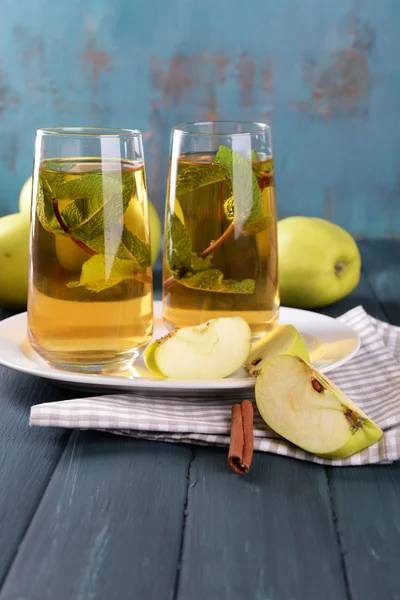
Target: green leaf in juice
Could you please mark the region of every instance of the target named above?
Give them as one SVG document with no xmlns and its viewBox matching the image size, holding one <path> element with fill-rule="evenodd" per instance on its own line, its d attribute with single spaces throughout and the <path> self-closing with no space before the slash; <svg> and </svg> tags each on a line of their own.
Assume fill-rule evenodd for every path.
<svg viewBox="0 0 400 600">
<path fill-rule="evenodd" d="M 219 164 L 206 165 L 203 169 L 201 163 L 195 165 L 191 163 L 187 163 L 182 165 L 177 176 L 176 187 L 175 193 L 178 197 L 182 195 L 193 191 L 203 186 L 225 180 L 226 176 L 224 169 Z"/>
<path fill-rule="evenodd" d="M 189 288 L 205 291 L 210 291 L 222 293 L 229 293 L 252 294 L 255 288 L 255 281 L 251 279 L 247 279 L 242 281 L 237 281 L 230 279 L 225 279 L 222 271 L 211 267 L 212 259 L 212 253 L 205 257 L 197 256 L 192 250 L 192 243 L 190 235 L 186 228 L 176 215 L 169 215 L 169 224 L 166 231 L 167 241 L 166 247 L 168 266 L 175 280 L 180 284 Z"/>
<path fill-rule="evenodd" d="M 71 286 L 84 286 L 93 291 L 101 291 L 119 283 L 124 279 L 130 279 L 133 272 L 144 271 L 151 264 L 151 252 L 150 245 L 142 240 L 123 225 L 123 216 L 136 190 L 135 179 L 130 171 L 119 171 L 115 173 L 83 172 L 78 176 L 60 171 L 41 169 L 37 197 L 37 212 L 40 223 L 47 231 L 68 237 L 88 253 L 88 259 L 83 266 L 80 282 L 71 284 Z M 105 272 L 101 265 L 110 265 L 110 261 L 114 261 L 115 265 L 111 270 L 112 276 L 100 279 Z"/>
<path fill-rule="evenodd" d="M 178 217 L 175 215 L 169 215 L 169 221 L 167 226 L 166 235 L 168 242 L 166 246 L 168 264 L 171 271 L 177 272 L 182 271 L 195 273 L 204 270 L 208 268 L 212 257 L 201 258 L 192 252 L 192 241 L 189 232 Z"/>
<path fill-rule="evenodd" d="M 221 270 L 211 268 L 192 275 L 189 274 L 182 277 L 178 280 L 181 285 L 194 289 L 205 291 L 211 291 L 221 293 L 248 294 L 253 294 L 255 290 L 255 279 L 247 279 L 240 281 L 229 279 L 225 279 Z"/>
<path fill-rule="evenodd" d="M 119 284 L 123 281 L 137 279 L 138 270 L 135 270 L 135 266 L 134 261 L 108 257 L 104 255 L 97 254 L 84 263 L 79 281 L 69 283 L 68 287 L 72 288 L 77 287 L 84 287 L 93 292 L 99 292 Z"/>
<path fill-rule="evenodd" d="M 240 224 L 243 230 L 251 234 L 256 234 L 264 230 L 271 225 L 273 221 L 271 216 L 264 214 L 263 201 L 262 195 L 259 183 L 250 162 L 240 154 L 225 146 L 221 145 L 216 155 L 215 160 L 225 171 L 232 183 L 233 197 L 228 198 L 225 202 L 224 209 L 225 214 L 231 215 L 232 220 Z"/>
</svg>

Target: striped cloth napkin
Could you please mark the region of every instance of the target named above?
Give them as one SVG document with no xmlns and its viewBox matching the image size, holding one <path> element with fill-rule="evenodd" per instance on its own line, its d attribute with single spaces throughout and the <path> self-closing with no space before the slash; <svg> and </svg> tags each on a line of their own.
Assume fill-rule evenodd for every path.
<svg viewBox="0 0 400 600">
<path fill-rule="evenodd" d="M 140 394 L 99 396 L 37 405 L 31 407 L 30 425 L 105 430 L 117 434 L 175 443 L 181 442 L 211 446 L 229 446 L 232 402 L 239 397 L 229 392 L 229 397 L 194 397 L 148 396 Z M 319 458 L 296 447 L 268 429 L 256 410 L 254 424 L 254 450 L 273 453 L 327 465 L 345 466 L 378 463 L 388 463 L 400 459 L 400 328 L 374 319 L 360 306 L 343 315 L 338 319 L 358 332 L 361 338 L 361 347 L 357 355 L 348 363 L 329 374 L 334 383 L 343 389 L 385 432 L 380 442 L 347 459 L 333 460 Z M 253 392 L 244 390 L 241 398 L 254 396 Z"/>
</svg>

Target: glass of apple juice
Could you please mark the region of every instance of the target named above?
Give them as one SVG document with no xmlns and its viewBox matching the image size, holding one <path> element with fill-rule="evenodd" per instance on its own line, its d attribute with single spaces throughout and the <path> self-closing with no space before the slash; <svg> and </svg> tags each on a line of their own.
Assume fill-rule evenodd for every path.
<svg viewBox="0 0 400 600">
<path fill-rule="evenodd" d="M 243 122 L 199 122 L 178 125 L 172 129 L 165 220 L 163 279 L 163 319 L 169 329 L 199 324 L 211 318 L 241 316 L 247 320 L 254 337 L 260 337 L 277 323 L 279 307 L 276 213 L 274 175 L 270 129 L 266 124 Z"/>
<path fill-rule="evenodd" d="M 31 223 L 31 250 L 28 304 L 28 334 L 31 345 L 49 364 L 61 369 L 93 373 L 116 371 L 126 368 L 140 354 L 151 337 L 153 326 L 153 292 L 146 183 L 141 132 L 133 130 L 55 127 L 37 131 L 35 150 Z"/>
</svg>

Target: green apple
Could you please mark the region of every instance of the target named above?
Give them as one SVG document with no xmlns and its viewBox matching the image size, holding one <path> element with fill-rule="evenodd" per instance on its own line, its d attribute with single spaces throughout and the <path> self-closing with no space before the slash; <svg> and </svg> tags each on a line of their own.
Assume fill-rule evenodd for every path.
<svg viewBox="0 0 400 600">
<path fill-rule="evenodd" d="M 30 225 L 29 218 L 26 214 L 16 213 L 0 218 L 0 305 L 9 308 L 20 308 L 25 306 L 27 301 L 28 278 L 29 256 L 29 237 Z"/>
<path fill-rule="evenodd" d="M 294 326 L 289 324 L 276 327 L 253 345 L 245 365 L 248 370 L 250 375 L 257 376 L 260 372 L 265 364 L 272 358 L 278 355 L 283 354 L 297 355 L 307 361 L 310 361 L 309 351 L 306 343 L 304 339 Z"/>
<path fill-rule="evenodd" d="M 246 360 L 250 350 L 251 342 L 251 331 L 246 321 L 241 317 L 212 319 L 201 325 L 183 328 L 168 334 L 160 339 L 153 342 L 146 348 L 144 355 L 145 363 L 151 373 L 159 377 L 167 377 L 185 379 L 206 379 L 223 378 L 229 376 L 242 366 Z"/>
<path fill-rule="evenodd" d="M 19 197 L 19 211 L 24 214 L 30 216 L 32 197 L 32 177 L 29 177 L 25 182 L 21 190 Z"/>
<path fill-rule="evenodd" d="M 74 243 L 69 237 L 55 234 L 55 245 L 58 262 L 63 268 L 70 272 L 80 272 L 84 263 L 91 258 L 89 254 Z"/>
<path fill-rule="evenodd" d="M 182 224 L 185 224 L 185 219 L 180 201 L 179 202 L 178 198 L 175 198 L 174 204 L 172 209 L 174 214 L 178 217 Z"/>
<path fill-rule="evenodd" d="M 281 301 L 283 305 L 301 308 L 316 308 L 330 304 L 346 296 L 356 287 L 360 279 L 361 259 L 357 245 L 353 237 L 339 226 L 323 219 L 298 216 L 294 216 L 278 221 L 279 279 Z"/>
<path fill-rule="evenodd" d="M 153 204 L 149 201 L 148 206 L 149 223 L 150 231 L 151 250 L 152 264 L 154 265 L 157 260 L 160 248 L 161 234 L 162 232 L 160 219 L 157 211 Z M 142 208 L 137 199 L 133 199 L 130 203 L 124 215 L 124 219 L 125 225 L 129 230 L 138 235 L 143 236 L 145 232 L 138 232 L 138 227 L 143 221 L 143 217 Z"/>
<path fill-rule="evenodd" d="M 294 444 L 311 453 L 327 458 L 335 459 L 348 457 L 379 441 L 384 434 L 353 401 L 327 378 L 298 356 L 280 355 L 270 360 L 263 368 L 256 381 L 255 393 L 258 410 L 269 427 Z"/>
<path fill-rule="evenodd" d="M 160 248 L 160 244 L 162 231 L 161 222 L 157 211 L 154 205 L 150 201 L 148 207 L 149 216 L 150 236 L 151 244 L 151 248 L 152 264 L 154 265 L 157 260 Z"/>
</svg>

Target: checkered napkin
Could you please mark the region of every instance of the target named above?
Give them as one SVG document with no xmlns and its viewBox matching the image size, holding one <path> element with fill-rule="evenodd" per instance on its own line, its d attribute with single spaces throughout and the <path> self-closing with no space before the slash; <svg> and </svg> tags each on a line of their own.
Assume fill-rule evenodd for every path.
<svg viewBox="0 0 400 600">
<path fill-rule="evenodd" d="M 181 442 L 211 446 L 229 446 L 232 402 L 238 399 L 239 391 L 234 396 L 228 391 L 226 397 L 162 396 L 135 394 L 102 396 L 36 405 L 31 408 L 30 425 L 106 430 L 117 434 L 176 443 Z M 254 423 L 254 444 L 255 450 L 283 455 L 322 464 L 342 466 L 392 462 L 400 459 L 400 328 L 374 319 L 360 306 L 342 315 L 338 320 L 356 330 L 361 338 L 361 347 L 357 355 L 348 363 L 329 374 L 330 378 L 352 398 L 385 432 L 380 442 L 347 459 L 334 460 L 322 459 L 300 449 L 283 439 L 268 428 L 256 411 Z M 241 398 L 255 396 L 252 390 L 243 390 Z"/>
</svg>

